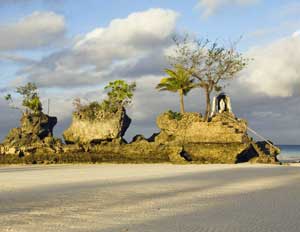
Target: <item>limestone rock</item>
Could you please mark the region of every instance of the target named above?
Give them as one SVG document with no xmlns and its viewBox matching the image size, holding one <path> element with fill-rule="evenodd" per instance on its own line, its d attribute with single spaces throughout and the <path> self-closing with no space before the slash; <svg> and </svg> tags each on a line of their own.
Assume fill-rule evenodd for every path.
<svg viewBox="0 0 300 232">
<path fill-rule="evenodd" d="M 267 141 L 270 143 L 268 143 L 265 141 L 259 141 L 257 142 L 256 143 L 257 147 L 266 155 L 268 156 L 272 156 L 274 157 L 280 153 L 280 148 L 276 147 L 271 141 Z"/>
<path fill-rule="evenodd" d="M 63 134 L 65 141 L 70 144 L 75 143 L 85 144 L 90 143 L 99 143 L 102 141 L 108 140 L 108 141 L 120 138 L 124 135 L 131 122 L 131 120 L 126 113 L 124 108 L 114 113 L 101 114 L 101 117 L 98 117 L 92 120 L 85 118 L 80 117 L 80 115 L 74 114 L 73 119 L 71 125 Z"/>
<path fill-rule="evenodd" d="M 148 142 L 147 140 L 136 141 L 128 144 L 118 144 L 104 143 L 98 144 L 91 146 L 90 153 L 102 154 L 103 158 L 103 161 L 115 162 L 119 162 L 144 163 L 168 162 L 170 162 L 169 155 L 171 150 L 170 150 L 169 146 L 161 146 L 157 144 L 152 142 Z"/>
<path fill-rule="evenodd" d="M 38 113 L 40 114 L 24 114 L 21 119 L 21 127 L 22 134 L 29 134 L 36 135 L 41 139 L 43 139 L 48 136 L 52 136 L 53 134 L 53 129 L 54 127 L 57 123 L 57 119 L 56 117 L 52 117 L 42 113 Z"/>
<path fill-rule="evenodd" d="M 66 153 L 73 153 L 82 152 L 83 150 L 84 149 L 77 144 L 67 144 L 69 145 L 64 145 L 63 148 L 63 152 Z"/>
<path fill-rule="evenodd" d="M 36 114 L 28 114 L 24 113 L 20 121 L 20 127 L 18 128 L 14 128 L 10 130 L 3 143 L 5 144 L 9 144 L 18 146 L 28 144 L 42 140 L 48 136 L 52 137 L 53 133 L 53 129 L 57 122 L 57 118 L 55 117 L 51 117 L 42 113 Z"/>
<path fill-rule="evenodd" d="M 251 158 L 250 162 L 255 163 L 277 163 L 278 161 L 276 157 L 280 152 L 280 149 L 277 147 L 273 145 L 269 145 L 273 143 L 268 144 L 268 143 L 264 141 L 260 141 L 258 142 L 253 142 L 251 143 L 252 149 L 257 155 L 252 159 Z"/>
<path fill-rule="evenodd" d="M 139 135 L 135 135 L 132 140 L 131 143 L 133 142 L 142 141 L 147 141 L 147 140 L 143 135 L 137 134 Z"/>
<path fill-rule="evenodd" d="M 193 161 L 197 162 L 210 164 L 215 163 L 231 164 L 243 162 L 247 162 L 258 154 L 254 153 L 252 154 L 242 153 L 245 151 L 251 146 L 247 143 L 200 143 L 196 144 L 186 144 L 183 149 L 187 152 Z M 241 157 L 244 158 L 241 162 Z"/>
<path fill-rule="evenodd" d="M 53 138 L 53 129 L 57 122 L 57 118 L 49 116 L 41 112 L 39 113 L 24 113 L 20 121 L 20 127 L 11 129 L 3 142 L 1 150 L 1 154 L 12 154 L 21 155 L 30 153 L 35 152 L 39 149 L 46 148 L 53 153 L 54 152 L 61 150 L 62 145 L 58 140 Z"/>
<path fill-rule="evenodd" d="M 150 142 L 154 142 L 156 138 L 160 133 L 153 133 L 147 140 Z"/>
<path fill-rule="evenodd" d="M 179 115 L 167 112 L 160 115 L 157 119 L 157 124 L 161 131 L 155 138 L 155 144 L 169 147 L 180 146 L 184 149 L 180 152 L 170 152 L 170 159 L 174 162 L 178 162 L 183 160 L 204 163 L 231 163 L 246 162 L 258 156 L 257 152 L 249 152 L 251 147 L 251 140 L 247 134 L 247 122 L 244 120 L 236 118 L 231 112 L 216 113 L 207 123 L 198 113 L 186 113 Z"/>
<path fill-rule="evenodd" d="M 5 146 L 2 144 L 0 144 L 0 154 L 4 154 L 5 152 Z"/>
<path fill-rule="evenodd" d="M 159 135 L 156 140 L 162 143 L 162 136 L 164 136 L 165 141 L 168 142 L 172 141 L 183 144 L 188 143 L 243 143 L 248 140 L 247 131 L 247 125 L 245 121 L 233 118 L 233 116 L 226 113 L 218 114 L 209 122 L 204 121 L 199 114 L 195 113 L 184 113 L 180 119 L 171 118 L 168 112 L 161 115 L 157 118 L 157 126 L 161 129 L 162 135 Z"/>
<path fill-rule="evenodd" d="M 19 154 L 19 150 L 15 147 L 8 147 L 6 153 L 7 154 Z"/>
<path fill-rule="evenodd" d="M 172 163 L 181 164 L 187 163 L 187 160 L 181 155 L 184 151 L 183 152 L 183 147 L 179 146 L 173 146 L 169 147 L 169 154 L 168 156 L 170 160 Z"/>
</svg>

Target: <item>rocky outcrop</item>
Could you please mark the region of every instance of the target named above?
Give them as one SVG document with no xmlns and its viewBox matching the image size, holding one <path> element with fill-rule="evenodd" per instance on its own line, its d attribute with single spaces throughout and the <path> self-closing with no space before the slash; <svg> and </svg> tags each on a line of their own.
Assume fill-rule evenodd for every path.
<svg viewBox="0 0 300 232">
<path fill-rule="evenodd" d="M 53 135 L 53 129 L 54 127 L 57 123 L 57 118 L 46 115 L 41 112 L 41 113 L 36 114 L 30 113 L 26 113 L 22 115 L 20 122 L 20 127 L 18 128 L 14 128 L 10 130 L 4 141 L 5 144 L 18 145 L 27 144 L 42 140 L 47 137 L 52 137 Z"/>
<path fill-rule="evenodd" d="M 279 154 L 280 152 L 280 148 L 276 147 L 271 141 L 259 141 L 255 143 L 255 144 L 257 148 L 260 152 L 270 156 L 275 156 Z"/>
<path fill-rule="evenodd" d="M 100 143 L 103 141 L 108 141 L 115 140 L 120 138 L 124 135 L 130 124 L 131 120 L 126 113 L 124 108 L 114 113 L 107 112 L 107 113 L 102 112 L 98 114 L 95 118 L 91 119 L 84 117 L 80 114 L 74 113 L 72 122 L 70 126 L 63 134 L 63 136 L 67 144 L 77 143 L 79 144 Z"/>
<path fill-rule="evenodd" d="M 21 118 L 20 123 L 20 127 L 11 129 L 3 142 L 0 150 L 2 154 L 13 154 L 24 155 L 33 153 L 38 152 L 45 152 L 49 153 L 60 152 L 62 149 L 62 142 L 58 139 L 53 139 L 53 129 L 57 122 L 57 118 L 49 116 L 41 112 L 37 113 L 24 113 Z"/>
<path fill-rule="evenodd" d="M 169 112 L 161 114 L 157 119 L 157 126 L 161 129 L 161 133 L 156 140 L 163 143 L 167 142 L 186 143 L 243 143 L 248 141 L 247 129 L 247 125 L 246 121 L 240 119 L 236 119 L 232 114 L 226 113 L 217 114 L 216 116 L 211 119 L 211 121 L 207 122 L 197 113 L 184 113 L 181 118 L 177 119 L 173 119 Z"/>
<path fill-rule="evenodd" d="M 256 143 L 247 135 L 247 121 L 236 118 L 232 113 L 226 112 L 215 114 L 208 123 L 197 113 L 188 113 L 180 114 L 169 111 L 160 115 L 156 120 L 161 133 L 155 133 L 148 139 L 141 135 L 136 135 L 129 144 L 122 138 L 131 121 L 124 109 L 114 113 L 105 113 L 101 112 L 95 117 L 87 117 L 81 114 L 74 114 L 72 124 L 64 133 L 64 138 L 68 144 L 64 145 L 59 139 L 52 138 L 53 128 L 56 123 L 56 118 L 42 114 L 36 115 L 24 115 L 21 120 L 21 126 L 10 131 L 4 142 L 0 147 L 0 154 L 9 154 L 13 155 L 12 163 L 18 161 L 13 157 L 22 157 L 30 163 L 34 161 L 43 162 L 48 159 L 52 162 L 142 162 L 152 163 L 157 162 L 188 163 L 238 163 L 242 162 L 275 163 L 277 151 L 275 146 L 271 146 L 270 143 Z"/>
<path fill-rule="evenodd" d="M 137 135 L 135 135 L 132 140 L 131 143 L 141 141 L 148 141 L 143 135 L 139 134 Z"/>
<path fill-rule="evenodd" d="M 84 151 L 94 153 L 101 153 L 110 160 L 120 160 L 124 159 L 133 161 L 137 161 L 154 162 L 158 160 L 167 161 L 174 163 L 186 163 L 190 162 L 197 163 L 235 163 L 241 161 L 240 156 L 245 159 L 242 162 L 248 161 L 257 155 L 256 153 L 248 154 L 242 154 L 250 145 L 250 140 L 247 135 L 246 124 L 245 120 L 238 120 L 232 115 L 217 115 L 209 122 L 205 122 L 199 113 L 186 113 L 181 115 L 168 112 L 161 115 L 157 118 L 157 123 L 161 131 L 147 139 L 142 135 L 135 135 L 130 144 L 110 142 L 103 142 L 97 145 L 87 145 Z M 232 118 L 226 120 L 227 116 Z"/>
<path fill-rule="evenodd" d="M 118 143 L 114 140 L 109 142 L 103 142 L 97 145 L 91 145 L 85 146 L 85 152 L 97 153 L 102 153 L 109 160 L 120 160 L 124 159 L 133 161 L 136 160 L 142 160 L 149 162 L 160 160 L 175 163 L 222 163 L 257 162 L 263 162 L 273 163 L 275 157 L 258 154 L 253 148 L 251 139 L 247 134 L 247 121 L 236 118 L 233 114 L 225 112 L 215 115 L 208 123 L 197 113 L 187 113 L 180 115 L 177 113 L 167 112 L 160 115 L 157 119 L 157 124 L 161 131 L 160 133 L 154 135 L 147 139 L 142 135 L 135 135 L 130 144 Z"/>
<path fill-rule="evenodd" d="M 186 155 L 190 161 L 191 160 L 195 162 L 208 163 L 231 163 L 246 162 L 256 157 L 261 157 L 258 153 L 250 149 L 252 146 L 251 139 L 247 133 L 247 122 L 244 120 L 236 118 L 232 113 L 226 112 L 216 114 L 208 123 L 197 113 L 184 113 L 179 117 L 169 112 L 167 112 L 160 115 L 157 119 L 157 124 L 161 131 L 154 139 L 155 143 L 162 145 L 173 146 L 181 146 L 182 148 L 181 154 L 185 154 L 185 156 L 180 155 L 187 160 Z"/>
<path fill-rule="evenodd" d="M 267 142 L 263 141 L 259 141 L 257 142 L 253 142 L 251 143 L 252 151 L 253 151 L 258 155 L 252 159 L 251 160 L 252 163 L 274 163 L 278 162 L 277 157 L 277 156 L 280 152 L 280 149 L 274 145 L 269 141 Z"/>
</svg>

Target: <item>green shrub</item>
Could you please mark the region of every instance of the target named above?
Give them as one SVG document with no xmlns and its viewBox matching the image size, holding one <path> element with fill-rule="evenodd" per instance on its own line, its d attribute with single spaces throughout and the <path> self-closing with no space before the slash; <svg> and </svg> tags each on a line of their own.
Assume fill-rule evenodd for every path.
<svg viewBox="0 0 300 232">
<path fill-rule="evenodd" d="M 118 80 L 109 83 L 105 88 L 107 92 L 107 96 L 101 103 L 95 102 L 89 103 L 91 104 L 85 105 L 81 104 L 81 102 L 79 98 L 74 99 L 73 104 L 76 110 L 75 115 L 77 115 L 83 119 L 94 120 L 97 118 L 102 118 L 109 117 L 113 114 L 129 105 L 131 102 L 133 97 L 133 93 L 136 88 L 136 82 L 128 83 L 122 80 Z"/>
<path fill-rule="evenodd" d="M 22 96 L 23 100 L 22 101 L 22 106 L 26 108 L 28 110 L 34 113 L 38 113 L 42 111 L 42 106 L 38 92 L 37 86 L 33 83 L 30 82 L 23 86 L 21 86 L 16 88 L 16 93 L 17 93 Z M 5 100 L 9 102 L 9 103 L 12 108 L 17 108 L 18 110 L 18 107 L 14 105 L 14 102 L 11 94 L 7 94 L 5 97 Z"/>
<path fill-rule="evenodd" d="M 178 112 L 174 112 L 171 110 L 170 110 L 167 112 L 169 116 L 169 119 L 174 119 L 178 121 L 182 119 L 182 114 Z"/>
<path fill-rule="evenodd" d="M 90 104 L 82 106 L 75 114 L 78 115 L 83 119 L 92 120 L 96 119 L 98 114 L 101 109 L 101 105 L 97 102 L 91 102 Z"/>
</svg>

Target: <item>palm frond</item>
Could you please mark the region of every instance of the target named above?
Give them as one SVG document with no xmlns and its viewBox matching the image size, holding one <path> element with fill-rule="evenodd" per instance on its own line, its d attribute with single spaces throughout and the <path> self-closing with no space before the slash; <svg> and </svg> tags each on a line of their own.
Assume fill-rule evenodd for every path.
<svg viewBox="0 0 300 232">
<path fill-rule="evenodd" d="M 173 70 L 169 69 L 165 69 L 165 71 L 168 76 L 161 79 L 160 83 L 155 87 L 160 91 L 165 91 L 176 92 L 180 90 L 186 95 L 190 90 L 196 87 L 194 83 L 194 79 L 192 79 L 190 72 L 182 67 L 183 66 L 178 66 Z"/>
</svg>

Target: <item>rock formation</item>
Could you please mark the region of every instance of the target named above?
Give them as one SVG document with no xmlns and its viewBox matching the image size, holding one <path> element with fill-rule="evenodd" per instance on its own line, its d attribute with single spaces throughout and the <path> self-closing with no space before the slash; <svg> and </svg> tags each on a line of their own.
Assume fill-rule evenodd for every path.
<svg viewBox="0 0 300 232">
<path fill-rule="evenodd" d="M 61 151 L 62 143 L 58 140 L 53 138 L 53 129 L 57 122 L 57 118 L 49 116 L 41 112 L 37 113 L 24 113 L 21 118 L 20 123 L 20 127 L 11 129 L 2 144 L 0 153 L 5 154 L 14 154 L 23 155 L 27 153 L 33 153 L 38 151 L 40 152 L 44 151 L 52 153 Z"/>
<path fill-rule="evenodd" d="M 19 128 L 15 128 L 10 131 L 0 148 L 0 154 L 9 154 L 28 157 L 29 163 L 37 159 L 41 162 L 48 159 L 54 162 L 56 158 L 60 162 L 161 162 L 184 163 L 190 162 L 195 163 L 233 163 L 246 162 L 275 163 L 279 150 L 269 142 L 264 143 L 260 142 L 256 143 L 247 135 L 247 121 L 237 118 L 231 111 L 230 100 L 228 96 L 223 102 L 222 110 L 217 109 L 207 122 L 199 113 L 178 113 L 169 111 L 158 116 L 157 125 L 160 131 L 147 139 L 141 135 L 136 135 L 129 144 L 122 138 L 130 124 L 131 120 L 127 115 L 124 107 L 114 112 L 106 112 L 97 104 L 82 109 L 74 113 L 72 123 L 63 135 L 67 144 L 63 145 L 59 139 L 53 138 L 53 127 L 57 124 L 57 119 L 41 113 L 35 114 L 24 114 L 21 119 L 21 124 Z M 31 158 L 30 154 L 41 154 L 37 157 Z"/>
<path fill-rule="evenodd" d="M 168 112 L 161 115 L 157 118 L 157 124 L 161 131 L 161 135 L 158 137 L 168 137 L 166 141 L 171 141 L 177 143 L 242 143 L 248 140 L 247 131 L 247 125 L 246 121 L 242 120 L 236 120 L 232 114 L 224 113 L 217 114 L 210 122 L 205 122 L 203 118 L 197 113 L 184 113 L 181 119 L 174 119 Z"/>
<path fill-rule="evenodd" d="M 160 115 L 157 119 L 157 124 L 161 131 L 155 138 L 155 143 L 170 146 L 178 146 L 182 147 L 182 151 L 177 153 L 177 156 L 183 157 L 187 160 L 204 163 L 231 163 L 246 162 L 258 157 L 261 157 L 259 159 L 255 159 L 255 162 L 275 162 L 275 153 L 269 154 L 265 152 L 257 152 L 257 149 L 253 149 L 253 143 L 247 132 L 247 123 L 245 120 L 236 118 L 232 113 L 228 112 L 217 113 L 207 122 L 197 113 L 185 113 L 180 116 L 182 117 L 174 117 L 174 114 L 167 112 Z"/>
<path fill-rule="evenodd" d="M 199 113 L 188 113 L 180 114 L 169 111 L 158 116 L 157 122 L 160 132 L 147 139 L 141 135 L 136 135 L 129 144 L 122 142 L 122 136 L 127 128 L 121 132 L 124 124 L 125 110 L 123 113 L 106 118 L 102 116 L 101 118 L 94 120 L 88 120 L 84 118 L 80 118 L 79 115 L 74 115 L 73 122 L 70 128 L 64 134 L 66 140 L 71 138 L 73 143 L 80 145 L 84 152 L 99 154 L 103 157 L 103 160 L 114 161 L 118 161 L 127 160 L 127 162 L 160 162 L 185 163 L 189 162 L 200 163 L 235 163 L 251 161 L 271 163 L 275 162 L 275 154 L 267 155 L 263 152 L 258 152 L 253 142 L 247 133 L 247 123 L 245 120 L 236 118 L 232 113 L 228 112 L 217 113 L 207 123 Z M 64 147 L 75 151 L 81 147 L 74 148 L 68 145 Z"/>
<path fill-rule="evenodd" d="M 95 118 L 89 118 L 79 112 L 74 112 L 72 122 L 70 126 L 63 134 L 63 136 L 67 144 L 77 143 L 81 144 L 100 143 L 103 141 L 109 141 L 119 139 L 124 135 L 130 124 L 131 120 L 126 113 L 126 110 L 123 108 L 115 113 L 108 112 L 104 112 L 100 111 Z"/>
</svg>

